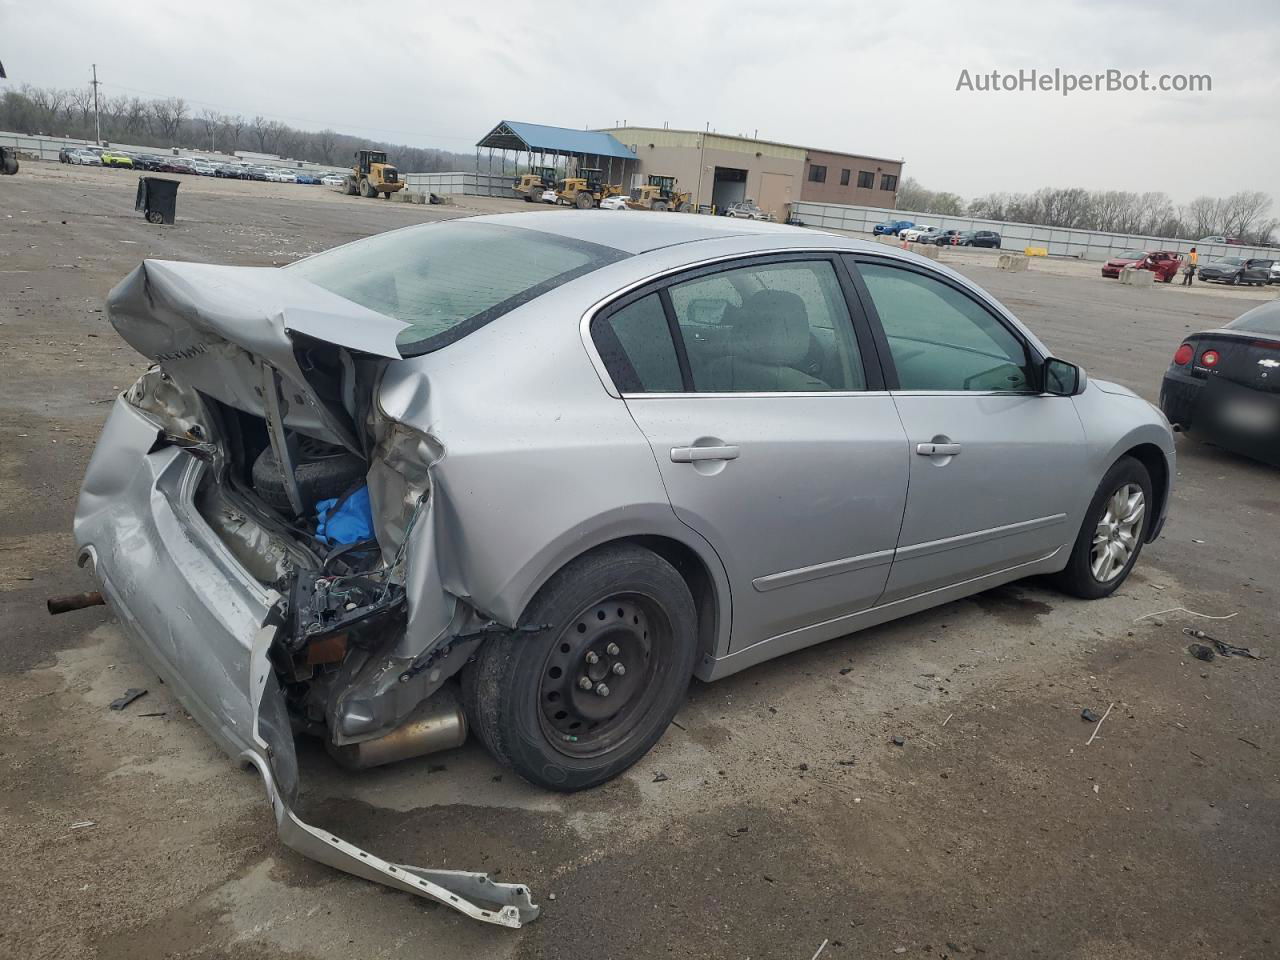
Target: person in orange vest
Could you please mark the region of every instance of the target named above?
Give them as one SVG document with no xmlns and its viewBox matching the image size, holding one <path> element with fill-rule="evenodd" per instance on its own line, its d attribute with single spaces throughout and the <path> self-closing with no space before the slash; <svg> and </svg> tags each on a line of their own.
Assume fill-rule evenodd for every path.
<svg viewBox="0 0 1280 960">
<path fill-rule="evenodd" d="M 1183 285 L 1187 286 L 1191 286 L 1198 262 L 1198 254 L 1196 248 L 1192 247 L 1189 252 L 1186 263 L 1183 268 Z"/>
</svg>

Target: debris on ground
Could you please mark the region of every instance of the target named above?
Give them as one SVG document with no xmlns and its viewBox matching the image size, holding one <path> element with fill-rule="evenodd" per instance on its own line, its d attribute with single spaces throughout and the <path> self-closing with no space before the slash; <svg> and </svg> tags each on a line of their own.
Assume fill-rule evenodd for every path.
<svg viewBox="0 0 1280 960">
<path fill-rule="evenodd" d="M 655 783 L 666 782 L 669 778 L 666 774 L 660 772 L 655 775 L 652 782 Z"/>
<path fill-rule="evenodd" d="M 1197 659 L 1202 661 L 1209 662 L 1215 659 L 1215 654 L 1213 649 L 1203 644 L 1197 643 L 1189 644 L 1188 652 Z"/>
<path fill-rule="evenodd" d="M 128 688 L 124 694 L 110 703 L 110 709 L 116 711 L 124 710 L 127 706 L 143 696 L 147 694 L 148 690 L 144 688 Z"/>
<path fill-rule="evenodd" d="M 901 735 L 894 735 L 892 738 L 892 742 L 896 745 L 901 747 L 905 745 L 905 738 Z"/>
<path fill-rule="evenodd" d="M 83 829 L 96 826 L 96 821 L 88 820 L 75 822 L 70 825 L 70 829 L 74 830 Z"/>
<path fill-rule="evenodd" d="M 1101 717 L 1089 708 L 1083 708 L 1081 715 L 1082 720 L 1092 723 L 1097 723 Z"/>
<path fill-rule="evenodd" d="M 1087 746 L 1092 744 L 1102 727 L 1103 723 L 1110 714 L 1115 705 L 1113 701 L 1098 721 L 1085 745 Z M 1097 792 L 1097 788 L 1095 784 L 1095 793 Z"/>
<path fill-rule="evenodd" d="M 1227 620 L 1238 616 L 1238 612 L 1218 616 L 1197 612 L 1181 606 L 1158 611 L 1135 618 L 1133 622 L 1137 623 L 1147 619 L 1157 618 L 1167 614 L 1180 612 L 1204 619 L 1217 620 Z M 1155 625 L 1159 626 L 1164 624 L 1162 620 L 1156 620 Z"/>
<path fill-rule="evenodd" d="M 1236 646 L 1217 639 L 1200 630 L 1192 628 L 1183 628 L 1183 633 L 1188 636 L 1208 641 L 1217 653 L 1225 658 L 1233 657 L 1243 657 L 1258 660 L 1266 659 L 1254 653 L 1250 648 Z M 1213 656 L 1205 657 L 1195 652 L 1195 648 L 1205 646 L 1202 644 L 1192 644 L 1190 650 L 1201 660 L 1211 660 Z"/>
</svg>

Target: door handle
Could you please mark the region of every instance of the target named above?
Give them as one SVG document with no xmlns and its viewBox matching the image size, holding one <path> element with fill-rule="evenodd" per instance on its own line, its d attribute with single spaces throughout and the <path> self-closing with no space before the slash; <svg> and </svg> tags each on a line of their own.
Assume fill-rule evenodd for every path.
<svg viewBox="0 0 1280 960">
<path fill-rule="evenodd" d="M 737 459 L 740 454 L 740 448 L 735 445 L 719 445 L 715 446 L 672 447 L 670 451 L 671 461 L 677 463 L 692 463 L 702 461 L 725 461 Z"/>
<path fill-rule="evenodd" d="M 935 457 L 954 456 L 960 454 L 962 446 L 958 443 L 946 443 L 924 442 L 916 444 L 916 451 L 917 455 Z"/>
</svg>

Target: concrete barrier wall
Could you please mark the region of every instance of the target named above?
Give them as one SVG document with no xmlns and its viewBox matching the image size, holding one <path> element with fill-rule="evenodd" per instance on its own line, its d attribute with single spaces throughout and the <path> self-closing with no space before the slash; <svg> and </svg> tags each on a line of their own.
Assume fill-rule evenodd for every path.
<svg viewBox="0 0 1280 960">
<path fill-rule="evenodd" d="M 512 198 L 516 196 L 512 188 L 514 177 L 467 171 L 429 173 L 405 173 L 404 178 L 410 191 L 443 195 L 490 196 Z"/>
<path fill-rule="evenodd" d="M 1197 247 L 1202 264 L 1211 259 L 1226 256 L 1280 258 L 1280 249 L 1217 244 L 1200 244 L 1195 241 L 1055 228 L 1029 224 L 996 221 L 967 217 L 940 216 L 903 210 L 799 201 L 792 204 L 792 215 L 807 226 L 870 234 L 876 223 L 904 219 L 945 229 L 972 230 L 993 230 L 1001 234 L 1004 250 L 1021 251 L 1027 247 L 1046 247 L 1051 256 L 1068 256 L 1088 260 L 1105 260 L 1131 249 L 1187 251 L 1193 246 Z"/>
</svg>

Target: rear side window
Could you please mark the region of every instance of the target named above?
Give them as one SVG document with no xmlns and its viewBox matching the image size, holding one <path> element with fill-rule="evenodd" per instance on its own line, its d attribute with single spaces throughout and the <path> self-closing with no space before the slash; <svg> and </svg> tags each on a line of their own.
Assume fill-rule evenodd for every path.
<svg viewBox="0 0 1280 960">
<path fill-rule="evenodd" d="M 683 384 L 679 363 L 660 296 L 656 291 L 592 322 L 592 336 L 603 361 L 618 389 L 625 393 L 665 393 L 682 392 Z"/>
</svg>

